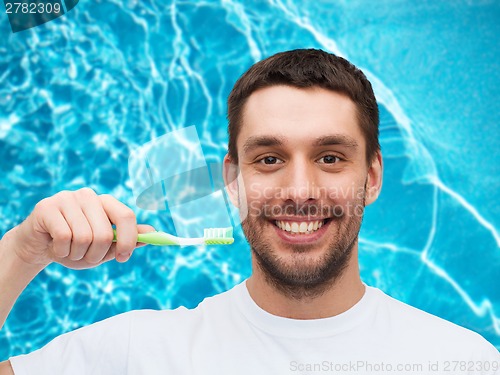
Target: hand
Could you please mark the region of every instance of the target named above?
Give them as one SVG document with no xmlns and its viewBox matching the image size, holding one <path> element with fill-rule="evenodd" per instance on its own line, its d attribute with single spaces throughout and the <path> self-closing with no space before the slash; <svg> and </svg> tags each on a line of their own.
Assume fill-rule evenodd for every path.
<svg viewBox="0 0 500 375">
<path fill-rule="evenodd" d="M 134 212 L 125 205 L 109 195 L 97 195 L 92 189 L 84 188 L 73 192 L 63 191 L 49 198 L 44 199 L 37 204 L 28 218 L 20 225 L 12 230 L 17 245 L 15 250 L 18 257 L 27 264 L 47 265 L 52 262 L 56 262 L 73 269 L 82 269 L 94 267 L 113 259 L 123 263 L 128 260 L 135 248 L 144 245 L 136 243 L 138 233 L 154 231 L 153 227 L 146 225 L 137 225 Z M 116 225 L 117 242 L 113 244 L 113 235 L 112 224 Z"/>
</svg>

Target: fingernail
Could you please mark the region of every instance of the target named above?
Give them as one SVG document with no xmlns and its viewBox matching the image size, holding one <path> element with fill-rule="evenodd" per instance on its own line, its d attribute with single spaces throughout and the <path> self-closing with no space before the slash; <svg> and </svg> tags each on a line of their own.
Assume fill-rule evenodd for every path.
<svg viewBox="0 0 500 375">
<path fill-rule="evenodd" d="M 123 262 L 127 261 L 130 256 L 130 253 L 119 253 L 117 257 L 117 261 L 122 262 Z"/>
</svg>

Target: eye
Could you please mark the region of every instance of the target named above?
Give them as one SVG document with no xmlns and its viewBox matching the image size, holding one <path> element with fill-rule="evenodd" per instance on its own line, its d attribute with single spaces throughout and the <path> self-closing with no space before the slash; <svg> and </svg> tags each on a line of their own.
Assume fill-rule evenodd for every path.
<svg viewBox="0 0 500 375">
<path fill-rule="evenodd" d="M 324 156 L 319 159 L 320 163 L 327 164 L 333 164 L 337 163 L 342 160 L 338 157 L 334 155 L 328 155 Z M 323 160 L 322 162 L 320 161 Z"/>
<path fill-rule="evenodd" d="M 272 156 L 267 156 L 259 160 L 259 163 L 270 165 L 279 164 L 283 162 L 282 160 L 276 157 Z"/>
</svg>

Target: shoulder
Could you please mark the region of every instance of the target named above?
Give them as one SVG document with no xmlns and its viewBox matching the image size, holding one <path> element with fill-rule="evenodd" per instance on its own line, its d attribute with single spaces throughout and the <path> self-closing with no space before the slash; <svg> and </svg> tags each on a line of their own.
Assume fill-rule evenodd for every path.
<svg viewBox="0 0 500 375">
<path fill-rule="evenodd" d="M 452 353 L 465 353 L 470 354 L 475 353 L 480 354 L 489 353 L 498 355 L 498 351 L 485 339 L 479 334 L 473 331 L 414 307 L 389 296 L 380 290 L 375 288 L 371 288 L 378 296 L 379 304 L 386 327 L 391 332 L 397 337 L 406 337 L 406 342 L 413 342 L 415 347 L 422 348 L 423 344 L 433 350 L 444 351 Z"/>
<path fill-rule="evenodd" d="M 192 309 L 181 307 L 171 310 L 138 310 L 127 313 L 130 319 L 130 338 L 129 349 L 131 353 L 147 353 L 147 357 L 165 357 L 165 353 L 176 353 L 176 361 L 181 361 L 189 362 L 189 355 L 192 351 L 194 343 L 207 342 L 212 342 L 222 329 L 228 325 L 230 320 L 228 316 L 231 303 L 232 293 L 228 291 L 214 296 L 205 298 L 198 306 Z"/>
<path fill-rule="evenodd" d="M 239 284 L 237 286 L 227 291 L 205 298 L 197 307 L 190 309 L 182 306 L 174 309 L 158 310 L 137 310 L 126 313 L 131 321 L 132 326 L 136 327 L 142 325 L 161 327 L 166 326 L 170 327 L 173 326 L 184 327 L 187 325 L 192 326 L 199 322 L 214 318 L 221 317 L 228 314 L 232 307 L 233 301 L 235 296 L 238 292 Z"/>
</svg>

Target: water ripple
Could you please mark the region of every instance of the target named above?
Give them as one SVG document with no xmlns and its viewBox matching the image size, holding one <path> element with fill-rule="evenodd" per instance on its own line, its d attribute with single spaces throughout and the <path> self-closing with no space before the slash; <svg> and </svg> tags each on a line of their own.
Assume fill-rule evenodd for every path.
<svg viewBox="0 0 500 375">
<path fill-rule="evenodd" d="M 482 188 L 472 193 L 463 187 L 469 182 L 451 179 L 457 168 L 443 154 L 460 151 L 464 141 L 451 142 L 440 124 L 450 119 L 453 111 L 439 119 L 417 108 L 419 90 L 434 90 L 458 107 L 468 108 L 462 92 L 475 89 L 438 85 L 432 77 L 409 90 L 392 66 L 413 74 L 447 65 L 440 60 L 410 58 L 409 53 L 419 48 L 423 57 L 432 40 L 409 51 L 387 41 L 377 45 L 377 37 L 388 34 L 396 41 L 412 31 L 395 27 L 386 22 L 389 17 L 385 6 L 360 10 L 361 3 L 303 2 L 277 0 L 249 2 L 232 0 L 212 1 L 125 1 L 82 2 L 65 17 L 19 34 L 11 34 L 6 19 L 0 19 L 0 31 L 7 36 L 0 41 L 0 206 L 2 233 L 21 221 L 39 200 L 61 190 L 90 186 L 100 193 L 110 193 L 135 209 L 139 220 L 174 233 L 176 228 L 169 211 L 152 212 L 137 207 L 128 168 L 129 157 L 138 147 L 171 131 L 195 125 L 207 165 L 221 162 L 227 146 L 225 102 L 233 83 L 254 62 L 277 51 L 302 47 L 322 48 L 348 58 L 362 68 L 372 82 L 381 110 L 381 142 L 385 159 L 384 188 L 378 202 L 367 209 L 359 244 L 362 279 L 407 302 L 477 331 L 500 349 L 500 290 L 496 273 L 500 265 L 500 245 L 494 193 L 498 188 L 498 173 L 484 172 Z M 108 263 L 98 269 L 76 272 L 52 264 L 33 281 L 20 298 L 0 335 L 0 359 L 38 349 L 56 335 L 130 309 L 195 306 L 200 300 L 235 285 L 250 274 L 250 253 L 240 228 L 236 228 L 236 246 L 202 248 L 190 247 L 177 251 L 166 248 L 146 248 L 138 250 L 127 264 Z M 424 22 L 440 16 L 434 5 L 423 2 L 421 9 L 426 18 L 404 7 L 391 9 L 391 14 L 404 14 L 408 22 Z M 498 151 L 483 140 L 485 168 L 495 163 Z M 489 18 L 478 17 L 479 25 L 461 33 L 480 33 Z M 464 6 L 462 12 L 488 13 L 486 8 Z M 180 217 L 186 227 L 204 217 Z M 192 160 L 180 152 L 178 162 L 189 166 Z M 487 81 L 499 88 L 498 76 L 490 75 Z M 477 60 L 462 52 L 471 69 Z M 475 140 L 477 132 L 473 126 L 467 136 Z M 487 43 L 487 33 L 477 39 Z M 459 43 L 448 50 L 465 48 Z M 428 54 L 439 59 L 440 53 Z"/>
</svg>

